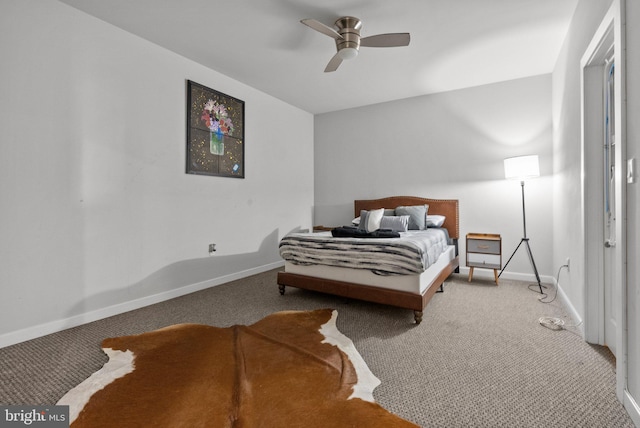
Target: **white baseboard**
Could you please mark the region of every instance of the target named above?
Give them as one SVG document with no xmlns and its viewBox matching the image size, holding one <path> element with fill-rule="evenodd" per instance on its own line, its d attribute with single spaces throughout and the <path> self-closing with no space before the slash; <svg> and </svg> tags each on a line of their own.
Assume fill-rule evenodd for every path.
<svg viewBox="0 0 640 428">
<path fill-rule="evenodd" d="M 284 266 L 284 261 L 272 263 L 201 282 L 184 286 L 179 288 L 110 306 L 89 312 L 65 318 L 7 333 L 0 335 L 0 348 L 8 346 L 67 329 L 154 304 L 222 284 L 254 275 Z"/>
<path fill-rule="evenodd" d="M 581 335 L 583 339 L 585 338 L 584 325 L 583 320 L 571 302 L 562 288 L 556 281 L 553 277 L 553 283 L 558 289 L 558 297 L 561 302 L 565 308 L 569 312 L 572 319 L 577 326 Z"/>
<path fill-rule="evenodd" d="M 534 273 L 529 274 L 509 272 L 506 271 L 501 274 L 500 278 L 513 280 L 526 281 L 531 282 L 537 284 L 537 280 Z M 474 270 L 474 277 L 488 278 L 493 279 L 494 277 L 494 272 L 492 269 L 476 268 Z M 542 284 L 556 283 L 554 277 L 541 275 L 540 278 Z M 470 268 L 461 266 L 460 269 L 460 273 L 468 275 Z"/>
<path fill-rule="evenodd" d="M 636 427 L 640 427 L 640 407 L 633 397 L 629 393 L 625 388 L 623 404 L 631 418 Z"/>
</svg>

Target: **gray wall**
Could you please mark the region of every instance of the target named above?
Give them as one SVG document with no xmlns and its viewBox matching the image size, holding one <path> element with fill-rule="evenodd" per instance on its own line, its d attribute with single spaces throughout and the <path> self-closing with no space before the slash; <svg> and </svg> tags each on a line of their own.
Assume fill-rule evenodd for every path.
<svg viewBox="0 0 640 428">
<path fill-rule="evenodd" d="M 555 264 L 549 249 L 552 244 L 551 223 L 553 215 L 552 182 L 551 75 L 528 78 L 324 114 L 315 116 L 315 199 L 314 224 L 343 225 L 353 218 L 353 200 L 403 195 L 459 199 L 461 236 L 471 232 L 502 234 L 504 257 L 512 253 L 523 234 L 520 183 L 504 179 L 503 158 L 527 154 L 539 154 L 541 177 L 526 182 L 527 230 L 538 269 L 550 282 Z M 505 271 L 504 277 L 533 278 L 533 272 L 522 246 Z M 464 255 L 464 239 L 461 239 L 461 254 Z"/>
<path fill-rule="evenodd" d="M 0 4 L 2 75 L 0 82 L 0 270 L 0 346 L 253 273 L 281 265 L 277 244 L 281 236 L 295 228 L 309 228 L 313 201 L 313 119 L 312 115 L 58 2 L 45 0 L 3 0 Z M 245 101 L 245 179 L 198 176 L 185 174 L 185 103 L 187 78 Z M 218 244 L 216 256 L 208 256 L 208 243 Z"/>
</svg>

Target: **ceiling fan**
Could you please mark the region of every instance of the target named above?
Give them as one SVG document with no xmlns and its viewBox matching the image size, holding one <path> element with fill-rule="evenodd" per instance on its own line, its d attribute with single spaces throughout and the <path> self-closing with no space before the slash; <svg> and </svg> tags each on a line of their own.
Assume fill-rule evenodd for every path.
<svg viewBox="0 0 640 428">
<path fill-rule="evenodd" d="M 314 19 L 303 19 L 300 22 L 319 32 L 335 39 L 337 49 L 337 53 L 331 58 L 324 71 L 329 72 L 335 71 L 344 60 L 355 58 L 358 54 L 360 46 L 371 47 L 392 47 L 405 46 L 409 45 L 410 39 L 410 33 L 393 33 L 381 34 L 360 38 L 360 31 L 362 23 L 358 18 L 348 16 L 339 18 L 335 21 L 334 25 L 336 30 Z"/>
</svg>

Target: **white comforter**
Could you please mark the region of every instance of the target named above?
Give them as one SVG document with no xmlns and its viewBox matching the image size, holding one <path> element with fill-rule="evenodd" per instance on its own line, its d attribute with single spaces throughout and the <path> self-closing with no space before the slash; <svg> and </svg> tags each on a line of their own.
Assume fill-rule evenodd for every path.
<svg viewBox="0 0 640 428">
<path fill-rule="evenodd" d="M 400 238 L 333 238 L 330 232 L 316 233 L 293 233 L 285 236 L 280 243 L 280 254 L 282 258 L 292 263 L 302 265 L 326 265 L 370 270 L 376 274 L 385 275 L 398 275 L 417 274 L 421 273 L 437 260 L 448 245 L 446 232 L 441 229 L 431 228 L 426 230 L 402 232 Z"/>
</svg>

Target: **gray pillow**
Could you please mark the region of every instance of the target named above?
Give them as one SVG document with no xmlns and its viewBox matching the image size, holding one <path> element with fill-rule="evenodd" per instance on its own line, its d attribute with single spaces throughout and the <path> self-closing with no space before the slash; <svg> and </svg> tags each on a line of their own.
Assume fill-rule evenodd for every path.
<svg viewBox="0 0 640 428">
<path fill-rule="evenodd" d="M 408 230 L 409 218 L 408 214 L 403 216 L 383 216 L 380 225 L 380 229 L 389 229 L 396 232 L 405 232 Z"/>
<path fill-rule="evenodd" d="M 409 223 L 408 230 L 422 230 L 426 229 L 426 219 L 428 210 L 428 206 L 426 203 L 425 205 L 409 206 L 401 206 L 396 208 L 395 212 L 397 216 L 408 215 L 409 217 Z"/>
<path fill-rule="evenodd" d="M 389 209 L 385 208 L 384 211 L 384 216 L 395 216 L 395 209 Z"/>
</svg>

